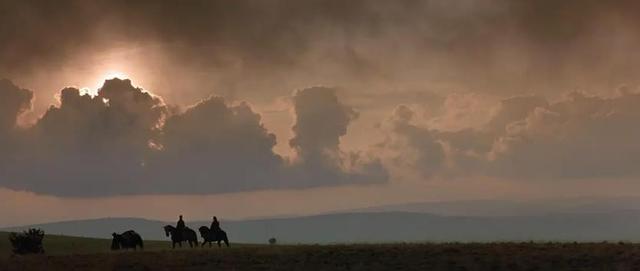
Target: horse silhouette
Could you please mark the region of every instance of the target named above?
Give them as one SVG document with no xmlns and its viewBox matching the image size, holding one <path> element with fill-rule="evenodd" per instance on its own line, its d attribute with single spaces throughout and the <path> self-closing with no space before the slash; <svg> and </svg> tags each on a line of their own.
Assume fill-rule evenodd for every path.
<svg viewBox="0 0 640 271">
<path fill-rule="evenodd" d="M 201 226 L 199 229 L 201 236 L 204 240 L 202 244 L 204 247 L 205 243 L 209 243 L 209 247 L 211 247 L 211 243 L 213 242 L 217 242 L 219 248 L 221 245 L 221 241 L 225 241 L 224 242 L 228 248 L 229 247 L 229 243 L 226 232 L 222 230 L 217 231 L 213 231 L 209 229 L 209 228 L 205 226 Z"/>
<path fill-rule="evenodd" d="M 136 250 L 138 246 L 142 249 L 144 248 L 143 241 L 140 235 L 133 230 L 129 230 L 121 234 L 114 233 L 112 234 L 113 238 L 111 248 L 112 250 L 127 249 L 131 248 L 134 250 Z"/>
<path fill-rule="evenodd" d="M 171 225 L 167 225 L 163 227 L 166 235 L 168 238 L 170 235 L 172 242 L 172 248 L 175 248 L 176 242 L 182 248 L 182 241 L 187 241 L 190 247 L 196 246 L 197 248 L 198 243 L 197 236 L 195 231 L 187 227 L 186 226 L 184 230 L 181 235 L 177 229 L 177 228 Z"/>
</svg>

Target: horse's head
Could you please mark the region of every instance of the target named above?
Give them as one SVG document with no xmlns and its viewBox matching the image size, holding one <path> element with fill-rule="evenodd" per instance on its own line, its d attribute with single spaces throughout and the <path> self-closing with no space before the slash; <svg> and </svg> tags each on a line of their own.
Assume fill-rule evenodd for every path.
<svg viewBox="0 0 640 271">
<path fill-rule="evenodd" d="M 113 238 L 111 248 L 112 250 L 116 250 L 120 249 L 120 236 L 116 233 L 115 232 L 112 234 Z"/>
<path fill-rule="evenodd" d="M 175 229 L 174 227 L 170 225 L 167 225 L 163 227 L 165 232 L 165 235 L 168 237 L 173 233 Z"/>
</svg>

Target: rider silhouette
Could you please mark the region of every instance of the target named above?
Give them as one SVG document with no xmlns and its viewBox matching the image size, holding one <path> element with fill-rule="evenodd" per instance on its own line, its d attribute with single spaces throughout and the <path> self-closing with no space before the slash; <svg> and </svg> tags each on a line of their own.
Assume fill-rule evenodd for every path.
<svg viewBox="0 0 640 271">
<path fill-rule="evenodd" d="M 214 215 L 213 220 L 211 224 L 211 228 L 210 226 L 211 231 L 216 232 L 222 231 L 221 230 L 220 226 L 219 221 L 218 222 L 216 215 L 215 217 Z"/>
<path fill-rule="evenodd" d="M 183 236 L 184 229 L 186 228 L 185 223 L 183 220 L 183 216 L 181 215 L 179 215 L 179 220 L 178 220 L 176 228 L 178 233 L 181 235 L 179 236 Z"/>
</svg>

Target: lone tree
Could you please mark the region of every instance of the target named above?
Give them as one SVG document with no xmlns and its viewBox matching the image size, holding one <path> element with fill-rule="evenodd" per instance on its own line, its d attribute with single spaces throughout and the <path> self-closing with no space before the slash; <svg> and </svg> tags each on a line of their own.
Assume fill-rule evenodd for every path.
<svg viewBox="0 0 640 271">
<path fill-rule="evenodd" d="M 20 233 L 10 233 L 9 238 L 13 248 L 13 253 L 19 254 L 45 253 L 42 245 L 42 241 L 44 237 L 44 231 L 38 229 L 34 229 L 32 228 L 27 231 Z"/>
<path fill-rule="evenodd" d="M 270 245 L 274 245 L 278 242 L 277 241 L 275 237 L 273 237 L 268 240 L 268 241 Z"/>
</svg>

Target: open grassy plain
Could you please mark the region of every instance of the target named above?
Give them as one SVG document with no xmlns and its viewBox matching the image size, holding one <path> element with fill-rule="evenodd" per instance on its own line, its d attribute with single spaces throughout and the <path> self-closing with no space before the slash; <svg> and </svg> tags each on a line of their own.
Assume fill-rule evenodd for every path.
<svg viewBox="0 0 640 271">
<path fill-rule="evenodd" d="M 43 245 L 45 249 L 46 255 L 63 255 L 86 254 L 105 253 L 110 251 L 111 240 L 109 239 L 88 238 L 53 235 L 46 235 L 43 241 Z M 12 252 L 11 245 L 8 239 L 10 233 L 4 232 L 0 232 L 0 259 L 5 259 L 11 256 Z M 155 250 L 164 249 L 170 246 L 169 242 L 159 241 L 146 241 L 144 242 L 146 250 Z"/>
<path fill-rule="evenodd" d="M 640 245 L 624 243 L 473 243 L 468 244 L 445 243 L 441 244 L 381 244 L 335 245 L 236 246 L 229 248 L 203 248 L 174 250 L 158 248 L 134 252 L 109 252 L 92 244 L 84 246 L 95 251 L 85 253 L 78 250 L 60 247 L 72 254 L 64 254 L 62 250 L 43 255 L 21 256 L 11 256 L 0 260 L 0 270 L 199 270 L 393 270 L 572 270 L 640 270 Z"/>
</svg>

